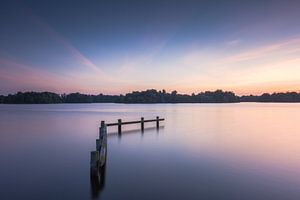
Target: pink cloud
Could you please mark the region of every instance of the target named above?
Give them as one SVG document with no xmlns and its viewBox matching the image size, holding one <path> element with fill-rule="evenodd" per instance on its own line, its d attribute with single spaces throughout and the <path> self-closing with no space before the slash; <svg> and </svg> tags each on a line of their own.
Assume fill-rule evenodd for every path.
<svg viewBox="0 0 300 200">
<path fill-rule="evenodd" d="M 258 59 L 268 54 L 283 50 L 288 50 L 291 48 L 293 49 L 295 46 L 295 44 L 298 48 L 300 45 L 300 38 L 295 38 L 284 41 L 272 44 L 258 48 L 253 49 L 234 55 L 227 58 L 226 59 L 227 62 L 237 62 L 250 60 L 254 59 Z"/>
<path fill-rule="evenodd" d="M 6 83 L 8 89 L 13 89 L 17 90 L 22 89 L 28 89 L 32 90 L 36 89 L 43 90 L 50 89 L 53 91 L 60 91 L 73 89 L 75 85 L 72 80 L 72 77 L 70 77 L 59 75 L 43 70 L 32 67 L 27 65 L 21 64 L 12 60 L 0 58 L 0 64 L 2 68 L 0 70 L 1 76 L 1 81 Z"/>
</svg>

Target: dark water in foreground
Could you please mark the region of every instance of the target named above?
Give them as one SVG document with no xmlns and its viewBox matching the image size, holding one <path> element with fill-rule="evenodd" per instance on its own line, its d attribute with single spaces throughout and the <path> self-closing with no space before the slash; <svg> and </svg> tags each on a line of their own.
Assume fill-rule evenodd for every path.
<svg viewBox="0 0 300 200">
<path fill-rule="evenodd" d="M 110 199 L 273 199 L 300 199 L 300 104 L 264 104 L 215 104 L 141 105 L 95 104 L 39 105 L 0 105 L 0 199 Z M 95 140 L 98 135 L 98 127 L 101 121 L 114 122 L 119 118 L 125 120 L 136 120 L 143 116 L 147 119 L 156 117 L 156 114 L 167 119 L 159 131 L 150 128 L 155 124 L 147 124 L 148 129 L 142 135 L 140 131 L 129 131 L 140 127 L 135 125 L 127 126 L 128 131 L 119 137 L 113 133 L 117 130 L 109 127 L 108 148 L 108 157 L 104 185 L 96 190 L 91 187 L 89 172 L 90 151 L 95 149 Z"/>
</svg>

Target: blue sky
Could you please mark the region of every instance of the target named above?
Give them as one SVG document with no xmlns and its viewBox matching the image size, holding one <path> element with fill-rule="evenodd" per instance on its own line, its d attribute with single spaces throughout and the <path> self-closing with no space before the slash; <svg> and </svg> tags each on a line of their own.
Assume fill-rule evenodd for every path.
<svg viewBox="0 0 300 200">
<path fill-rule="evenodd" d="M 116 94 L 152 88 L 158 89 L 177 90 L 182 93 L 188 93 L 219 89 L 230 90 L 240 94 L 300 90 L 300 79 L 297 75 L 300 71 L 300 22 L 299 1 L 175 1 L 18 1 L 3 1 L 0 11 L 0 93 L 4 94 L 31 90 L 41 91 L 66 92 L 101 93 Z"/>
</svg>

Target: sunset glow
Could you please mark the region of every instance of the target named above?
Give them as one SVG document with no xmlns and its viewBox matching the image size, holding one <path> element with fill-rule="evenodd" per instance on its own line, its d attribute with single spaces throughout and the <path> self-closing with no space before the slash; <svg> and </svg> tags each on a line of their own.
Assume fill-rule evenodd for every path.
<svg viewBox="0 0 300 200">
<path fill-rule="evenodd" d="M 95 3 L 85 7 L 75 4 L 71 7 L 66 3 L 57 8 L 44 3 L 9 3 L 1 7 L 0 84 L 0 94 L 6 94 L 21 91 L 50 91 L 62 93 L 77 92 L 96 94 L 100 93 L 117 94 L 152 88 L 157 89 L 176 90 L 181 93 L 188 93 L 220 89 L 234 91 L 237 95 L 250 94 L 260 94 L 266 92 L 300 91 L 300 24 L 299 3 L 286 1 L 281 3 L 262 2 L 248 3 L 235 2 L 221 3 L 216 7 L 213 3 L 189 3 L 173 5 L 171 0 L 160 4 L 152 5 L 140 2 L 134 8 L 124 4 Z M 139 17 L 142 12 L 144 18 Z M 222 7 L 221 11 L 217 7 Z M 62 12 L 66 10 L 70 13 Z"/>
</svg>

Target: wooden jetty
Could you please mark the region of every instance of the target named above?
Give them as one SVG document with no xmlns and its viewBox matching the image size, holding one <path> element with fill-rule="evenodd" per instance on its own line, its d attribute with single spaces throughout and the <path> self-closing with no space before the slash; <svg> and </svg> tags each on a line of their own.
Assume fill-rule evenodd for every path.
<svg viewBox="0 0 300 200">
<path fill-rule="evenodd" d="M 122 132 L 122 125 L 137 124 L 141 123 L 141 130 L 144 131 L 144 123 L 152 122 L 156 122 L 156 128 L 159 128 L 159 122 L 164 120 L 163 118 L 159 118 L 157 115 L 156 119 L 144 120 L 143 116 L 142 118 L 141 116 L 141 120 L 135 121 L 122 122 L 121 118 L 120 120 L 119 118 L 117 123 L 110 123 L 106 124 L 107 127 L 112 126 L 118 126 L 118 134 L 121 134 Z"/>
<path fill-rule="evenodd" d="M 105 167 L 106 163 L 107 149 L 107 127 L 112 126 L 118 126 L 118 134 L 121 135 L 122 133 L 122 125 L 137 124 L 141 123 L 141 131 L 144 131 L 144 123 L 152 122 L 156 122 L 156 128 L 159 129 L 159 123 L 160 121 L 164 121 L 164 118 L 160 118 L 157 115 L 156 119 L 145 120 L 142 116 L 141 120 L 135 121 L 130 121 L 124 122 L 120 119 L 119 118 L 117 123 L 110 123 L 106 124 L 105 121 L 101 121 L 101 125 L 99 129 L 99 137 L 96 141 L 96 151 L 91 151 L 90 169 L 91 173 L 92 176 L 96 176 L 98 177 L 101 172 Z"/>
<path fill-rule="evenodd" d="M 96 139 L 96 151 L 92 151 L 91 154 L 90 167 L 91 171 L 91 175 L 95 176 L 96 174 L 97 176 L 99 175 L 99 171 L 105 167 L 107 151 L 107 127 L 104 121 L 101 121 L 101 125 L 99 129 L 99 137 L 100 138 Z"/>
</svg>

